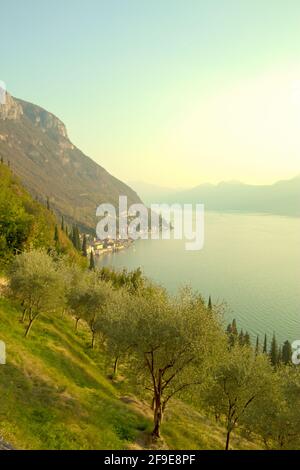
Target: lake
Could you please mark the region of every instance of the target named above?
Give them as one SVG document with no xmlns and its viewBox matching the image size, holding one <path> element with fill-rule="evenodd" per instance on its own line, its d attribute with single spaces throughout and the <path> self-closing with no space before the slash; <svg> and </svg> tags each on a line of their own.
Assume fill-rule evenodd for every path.
<svg viewBox="0 0 300 470">
<path fill-rule="evenodd" d="M 205 216 L 205 237 L 204 248 L 200 251 L 184 251 L 185 241 L 171 240 L 139 240 L 126 250 L 101 256 L 98 260 L 99 265 L 112 266 L 118 269 L 125 267 L 131 270 L 140 266 L 147 276 L 163 285 L 171 292 L 175 292 L 181 285 L 188 284 L 198 291 L 207 299 L 210 294 L 213 302 L 225 301 L 228 306 L 225 316 L 225 324 L 236 317 L 239 327 L 249 331 L 253 339 L 258 334 L 262 338 L 265 332 L 270 336 L 275 332 L 279 341 L 300 339 L 300 219 L 269 215 L 247 214 L 231 214 L 207 212 Z"/>
</svg>

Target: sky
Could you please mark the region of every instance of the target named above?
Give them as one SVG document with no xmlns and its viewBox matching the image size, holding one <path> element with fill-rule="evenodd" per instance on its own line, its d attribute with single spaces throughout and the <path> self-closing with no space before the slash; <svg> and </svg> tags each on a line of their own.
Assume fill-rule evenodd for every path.
<svg viewBox="0 0 300 470">
<path fill-rule="evenodd" d="M 0 79 L 6 83 L 9 93 L 42 106 L 62 119 L 74 144 L 113 174 L 125 181 L 143 181 L 156 185 L 181 188 L 227 180 L 237 180 L 254 184 L 268 184 L 300 174 L 300 0 L 294 0 L 24 0 L 0 0 Z"/>
</svg>

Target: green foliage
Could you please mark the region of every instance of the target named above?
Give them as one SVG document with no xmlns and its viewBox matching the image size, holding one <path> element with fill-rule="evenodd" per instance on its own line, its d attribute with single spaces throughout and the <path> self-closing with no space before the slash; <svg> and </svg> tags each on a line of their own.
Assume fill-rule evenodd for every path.
<svg viewBox="0 0 300 470">
<path fill-rule="evenodd" d="M 95 270 L 95 263 L 93 251 L 90 252 L 89 268 L 91 271 L 94 270 Z"/>
<path fill-rule="evenodd" d="M 273 334 L 273 337 L 271 342 L 270 353 L 269 352 L 271 362 L 273 366 L 276 366 L 278 364 L 280 359 L 279 354 L 279 350 L 275 334 Z"/>
<path fill-rule="evenodd" d="M 0 383 L 0 392 L 3 401 L 0 410 L 0 431 L 1 437 L 18 449 L 75 449 L 89 450 L 100 449 L 127 449 L 130 442 L 135 441 L 140 437 L 140 430 L 149 428 L 149 419 L 120 400 L 120 392 L 106 377 L 104 365 L 105 359 L 100 352 L 96 355 L 88 348 L 83 347 L 88 341 L 88 332 L 83 328 L 80 335 L 74 335 L 72 320 L 67 315 L 62 319 L 60 314 L 51 317 L 42 316 L 32 331 L 31 341 L 26 341 L 23 335 L 23 325 L 19 321 L 22 311 L 9 300 L 0 298 L 0 322 L 1 338 L 9 346 L 6 366 L 1 366 Z M 168 438 L 170 447 L 175 446 L 174 439 Z M 194 430 L 194 438 L 195 442 L 200 431 Z"/>
<path fill-rule="evenodd" d="M 95 369 L 87 375 L 86 366 L 101 362 L 103 368 L 109 364 L 118 389 L 134 390 L 142 400 L 147 400 L 153 411 L 153 437 L 157 439 L 168 426 L 163 420 L 166 410 L 171 409 L 168 419 L 176 409 L 184 408 L 183 402 L 176 402 L 176 397 L 214 414 L 219 426 L 225 425 L 224 441 L 227 449 L 236 437 L 231 434 L 238 429 L 255 439 L 260 438 L 268 448 L 296 448 L 299 443 L 297 432 L 300 422 L 300 386 L 299 371 L 294 367 L 281 364 L 290 362 L 291 344 L 285 341 L 281 355 L 274 335 L 271 347 L 276 353 L 276 367 L 272 367 L 272 355 L 260 354 L 258 339 L 255 348 L 251 346 L 249 333 L 238 332 L 236 320 L 230 324 L 225 335 L 221 321 L 220 310 L 216 305 L 210 305 L 197 293 L 185 287 L 174 297 L 168 295 L 166 291 L 143 278 L 140 269 L 132 273 L 83 268 L 69 257 L 59 255 L 56 250 L 33 249 L 14 257 L 9 273 L 11 297 L 20 304 L 18 331 L 26 325 L 26 337 L 31 330 L 32 324 L 39 319 L 32 331 L 32 348 L 47 342 L 51 347 L 42 350 L 48 368 L 57 368 L 56 350 L 65 350 L 64 356 L 60 358 L 59 369 L 64 385 L 68 376 L 71 389 L 88 387 L 91 394 L 95 394 L 98 386 Z M 42 422 L 43 430 L 39 436 L 49 447 L 68 448 L 74 440 L 78 443 L 78 434 L 56 421 L 54 411 L 39 402 L 29 417 L 35 425 L 34 433 Z M 150 429 L 150 419 L 132 425 L 113 416 L 111 423 L 112 432 L 121 443 L 133 441 L 139 430 Z M 70 323 L 70 317 L 62 315 L 66 310 L 75 321 L 77 334 L 70 330 L 64 338 L 64 326 Z M 97 402 L 89 395 L 84 395 L 89 402 L 89 414 L 97 410 Z M 74 341 L 81 345 L 74 358 L 72 354 Z M 120 366 L 123 383 L 118 383 Z M 54 329 L 56 338 L 54 349 L 52 336 Z M 60 242 L 62 232 L 56 227 Z M 173 435 L 169 428 L 165 435 Z M 80 441 L 82 447 L 89 445 Z"/>
<path fill-rule="evenodd" d="M 123 288 L 115 290 L 109 290 L 106 301 L 106 315 L 102 316 L 101 320 L 98 324 L 100 329 L 106 340 L 106 350 L 107 354 L 110 358 L 114 376 L 117 376 L 120 362 L 128 362 L 134 351 L 136 341 L 135 337 L 136 331 L 136 325 L 137 319 L 135 315 L 135 311 L 134 304 L 137 300 L 129 294 L 129 292 Z"/>
<path fill-rule="evenodd" d="M 260 350 L 259 336 L 257 336 L 256 340 L 255 353 L 256 355 L 259 354 Z"/>
<path fill-rule="evenodd" d="M 253 433 L 260 434 L 267 449 L 299 449 L 300 443 L 299 429 L 300 423 L 300 372 L 298 368 L 290 366 L 280 366 L 277 371 L 272 374 L 273 387 L 272 388 L 272 393 L 268 393 L 259 400 L 255 402 L 245 422 L 245 426 Z"/>
<path fill-rule="evenodd" d="M 267 353 L 267 335 L 265 334 L 264 338 L 263 353 L 267 354 L 265 353 Z"/>
<path fill-rule="evenodd" d="M 84 257 L 87 257 L 87 241 L 86 234 L 83 235 L 82 249 L 82 253 Z"/>
<path fill-rule="evenodd" d="M 98 272 L 100 279 L 111 282 L 114 287 L 119 288 L 124 288 L 128 290 L 132 294 L 139 292 L 146 289 L 151 289 L 149 282 L 146 282 L 143 276 L 141 269 L 139 268 L 130 272 L 124 269 L 120 272 L 104 267 L 98 270 Z"/>
<path fill-rule="evenodd" d="M 282 361 L 284 364 L 288 364 L 291 363 L 292 357 L 292 348 L 291 344 L 288 340 L 286 341 L 285 341 L 283 346 L 282 349 Z"/>
<path fill-rule="evenodd" d="M 236 343 L 239 338 L 238 338 L 239 336 L 237 328 L 236 320 L 234 318 L 232 322 L 232 323 L 227 326 L 227 331 L 228 339 L 230 347 L 233 347 Z M 242 334 L 240 338 L 240 341 L 243 341 L 243 333 L 241 332 Z"/>
<path fill-rule="evenodd" d="M 8 258 L 15 253 L 23 249 L 33 230 L 34 222 L 33 214 L 28 213 L 25 206 L 26 200 L 26 196 L 24 193 L 22 199 L 18 193 L 18 185 L 12 176 L 8 168 L 1 164 L 0 171 L 0 177 L 1 181 L 0 192 L 0 258 Z"/>
<path fill-rule="evenodd" d="M 81 250 L 81 246 L 79 230 L 77 226 L 75 225 L 73 225 L 71 235 L 71 240 L 76 250 L 80 252 Z"/>
<path fill-rule="evenodd" d="M 104 320 L 107 313 L 107 306 L 108 300 L 112 294 L 112 290 L 109 284 L 99 280 L 95 271 L 80 271 L 82 270 L 72 268 L 71 279 L 71 283 L 66 293 L 67 303 L 67 307 L 74 316 L 76 321 L 76 330 L 79 319 L 84 319 L 87 323 L 91 332 L 91 347 L 94 349 L 96 337 L 102 333 Z"/>
<path fill-rule="evenodd" d="M 58 249 L 57 241 L 59 238 L 59 251 L 67 255 L 81 264 L 82 262 L 64 233 L 56 227 L 57 223 L 54 215 L 38 202 L 33 199 L 22 186 L 18 180 L 7 166 L 0 164 L 0 263 L 5 264 L 9 263 L 15 254 L 31 249 L 42 248 L 49 250 Z"/>
<path fill-rule="evenodd" d="M 136 358 L 135 372 L 144 384 L 144 389 L 151 391 L 151 396 L 154 412 L 154 422 L 153 437 L 159 438 L 162 419 L 167 405 L 174 396 L 185 391 L 191 387 L 201 384 L 203 379 L 203 372 L 222 341 L 222 334 L 216 319 L 203 303 L 203 299 L 195 295 L 188 289 L 182 290 L 176 299 L 168 299 L 163 291 L 158 289 L 150 295 L 136 296 L 133 307 L 135 320 L 134 326 L 136 330 L 133 334 L 135 359 Z"/>
<path fill-rule="evenodd" d="M 204 400 L 214 413 L 218 417 L 224 418 L 227 431 L 225 450 L 229 449 L 231 433 L 243 420 L 254 403 L 272 394 L 273 374 L 272 370 L 266 357 L 262 355 L 254 355 L 252 349 L 246 346 L 236 345 L 226 352 L 222 360 L 215 369 L 211 381 L 207 387 L 204 397 Z"/>
<path fill-rule="evenodd" d="M 28 318 L 25 335 L 28 336 L 32 326 L 39 316 L 52 313 L 63 304 L 64 292 L 64 288 L 61 276 L 58 268 L 59 266 L 45 251 L 39 250 L 23 253 L 15 258 L 10 270 L 10 288 L 13 296 L 20 301 L 23 307 L 23 322 Z"/>
</svg>

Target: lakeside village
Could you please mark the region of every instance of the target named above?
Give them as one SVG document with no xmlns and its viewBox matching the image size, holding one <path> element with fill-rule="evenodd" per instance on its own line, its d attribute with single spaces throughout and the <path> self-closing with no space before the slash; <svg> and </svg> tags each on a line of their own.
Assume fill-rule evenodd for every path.
<svg viewBox="0 0 300 470">
<path fill-rule="evenodd" d="M 117 252 L 121 250 L 125 249 L 132 245 L 133 241 L 131 238 L 125 240 L 120 238 L 114 239 L 107 238 L 105 239 L 100 239 L 90 234 L 80 234 L 81 245 L 85 236 L 86 240 L 86 252 L 89 257 L 92 252 L 94 256 L 98 257 L 106 253 L 110 253 Z"/>
<path fill-rule="evenodd" d="M 102 254 L 116 252 L 128 248 L 134 241 L 131 239 L 124 240 L 120 239 L 113 240 L 108 238 L 109 239 L 101 240 L 97 239 L 97 237 L 90 237 L 90 241 L 87 245 L 87 253 L 89 256 L 92 251 L 94 256 L 101 256 Z"/>
<path fill-rule="evenodd" d="M 167 223 L 160 215 L 158 224 L 153 226 L 149 230 L 148 225 L 141 226 L 139 223 L 137 223 L 131 237 L 127 232 L 125 237 L 117 229 L 114 233 L 103 230 L 98 230 L 98 226 L 95 234 L 84 232 L 80 232 L 77 226 L 73 225 L 70 232 L 62 217 L 61 229 L 68 235 L 76 249 L 85 255 L 90 257 L 91 255 L 98 257 L 104 254 L 117 252 L 129 248 L 137 238 L 148 238 L 150 234 L 158 236 L 162 231 L 174 229 L 171 223 Z M 132 216 L 128 218 L 131 223 L 134 218 Z M 58 234 L 54 235 L 58 240 Z M 106 223 L 102 225 L 105 227 Z"/>
</svg>

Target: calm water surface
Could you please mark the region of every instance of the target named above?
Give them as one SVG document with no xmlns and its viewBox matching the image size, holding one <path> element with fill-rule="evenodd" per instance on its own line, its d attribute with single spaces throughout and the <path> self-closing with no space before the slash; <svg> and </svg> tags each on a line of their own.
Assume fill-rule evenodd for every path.
<svg viewBox="0 0 300 470">
<path fill-rule="evenodd" d="M 205 213 L 205 239 L 204 248 L 198 252 L 189 252 L 184 249 L 185 241 L 139 240 L 130 248 L 121 252 L 104 255 L 97 261 L 101 265 L 132 269 L 140 266 L 146 275 L 165 286 L 171 292 L 175 292 L 180 285 L 189 284 L 202 293 L 207 299 L 210 294 L 215 302 L 226 301 L 228 307 L 225 316 L 226 323 L 236 317 L 239 327 L 249 331 L 251 335 L 262 335 L 266 332 L 270 337 L 275 331 L 280 341 L 300 339 L 300 219 L 267 215 Z"/>
</svg>

